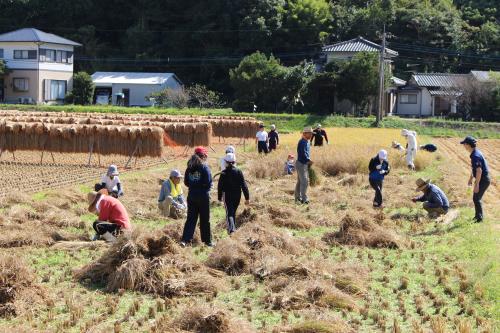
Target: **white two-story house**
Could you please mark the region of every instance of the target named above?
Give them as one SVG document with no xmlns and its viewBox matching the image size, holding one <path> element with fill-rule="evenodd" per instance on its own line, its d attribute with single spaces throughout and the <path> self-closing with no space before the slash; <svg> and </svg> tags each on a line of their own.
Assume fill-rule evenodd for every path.
<svg viewBox="0 0 500 333">
<path fill-rule="evenodd" d="M 46 103 L 50 104 L 62 102 L 67 92 L 72 89 L 73 71 L 74 47 L 82 45 L 80 44 L 53 34 L 47 33 L 31 27 L 1 34 L 0 35 L 0 60 L 3 59 L 7 67 L 7 73 L 0 77 L 0 102 L 7 103 L 16 103 L 37 104 Z"/>
</svg>

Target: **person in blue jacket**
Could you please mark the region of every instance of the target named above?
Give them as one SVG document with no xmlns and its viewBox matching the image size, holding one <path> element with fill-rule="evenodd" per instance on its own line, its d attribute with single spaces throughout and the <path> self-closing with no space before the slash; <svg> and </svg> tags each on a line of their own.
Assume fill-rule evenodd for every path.
<svg viewBox="0 0 500 333">
<path fill-rule="evenodd" d="M 296 165 L 297 181 L 294 194 L 295 194 L 295 202 L 299 204 L 309 204 L 309 200 L 307 195 L 307 191 L 309 184 L 309 169 L 313 163 L 310 157 L 310 141 L 313 134 L 312 127 L 305 127 L 302 133 L 302 137 L 299 141 L 297 147 L 297 156 Z"/>
<path fill-rule="evenodd" d="M 242 171 L 235 166 L 236 158 L 233 153 L 228 153 L 225 158 L 226 162 L 226 169 L 221 172 L 218 184 L 218 201 L 223 202 L 226 212 L 226 218 L 228 235 L 236 231 L 236 213 L 241 200 L 242 191 L 245 198 L 245 204 L 249 205 L 249 191 Z"/>
<path fill-rule="evenodd" d="M 483 155 L 479 149 L 477 149 L 477 140 L 471 136 L 467 136 L 461 143 L 470 154 L 472 172 L 467 185 L 472 186 L 474 180 L 473 195 L 473 200 L 475 208 L 475 213 L 474 222 L 483 222 L 483 217 L 482 198 L 491 183 L 488 165 Z"/>
<path fill-rule="evenodd" d="M 371 186 L 375 191 L 375 195 L 373 203 L 373 207 L 381 207 L 383 201 L 382 190 L 384 178 L 390 172 L 390 168 L 389 164 L 387 160 L 388 154 L 386 150 L 380 150 L 377 155 L 370 160 L 369 165 L 369 182 Z"/>
<path fill-rule="evenodd" d="M 426 180 L 419 178 L 416 182 L 417 187 L 416 191 L 422 191 L 423 194 L 412 199 L 413 202 L 423 202 L 423 207 L 428 213 L 430 218 L 434 218 L 447 213 L 449 209 L 449 201 L 444 193 L 437 185 L 431 184 L 430 180 Z"/>
<path fill-rule="evenodd" d="M 194 154 L 188 162 L 187 168 L 184 177 L 184 185 L 189 188 L 187 200 L 188 207 L 186 223 L 185 224 L 181 241 L 181 246 L 185 246 L 192 241 L 194 234 L 198 218 L 200 219 L 200 225 L 201 241 L 210 247 L 213 246 L 211 237 L 210 220 L 210 197 L 209 193 L 212 186 L 212 180 L 211 171 L 206 162 L 208 155 L 207 149 L 203 147 L 197 147 Z"/>
</svg>

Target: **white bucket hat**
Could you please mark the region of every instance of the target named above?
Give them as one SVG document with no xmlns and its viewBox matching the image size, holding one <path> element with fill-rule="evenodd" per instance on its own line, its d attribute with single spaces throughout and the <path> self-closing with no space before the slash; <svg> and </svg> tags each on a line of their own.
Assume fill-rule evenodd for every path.
<svg viewBox="0 0 500 333">
<path fill-rule="evenodd" d="M 224 159 L 227 163 L 235 163 L 236 161 L 236 159 L 235 154 L 231 153 L 230 153 L 226 154 L 226 155 Z"/>
<path fill-rule="evenodd" d="M 379 159 L 386 160 L 387 160 L 388 154 L 386 150 L 380 150 L 378 153 L 378 155 Z"/>
<path fill-rule="evenodd" d="M 277 127 L 273 124 L 270 126 L 271 130 L 275 130 L 276 128 Z"/>
</svg>

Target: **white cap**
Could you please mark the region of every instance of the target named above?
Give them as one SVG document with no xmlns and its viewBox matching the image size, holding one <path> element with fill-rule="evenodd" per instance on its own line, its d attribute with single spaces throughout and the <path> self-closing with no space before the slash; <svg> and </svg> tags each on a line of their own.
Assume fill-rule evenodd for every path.
<svg viewBox="0 0 500 333">
<path fill-rule="evenodd" d="M 171 171 L 170 176 L 171 177 L 180 178 L 184 177 L 183 176 L 179 170 L 175 170 L 175 169 Z"/>
<path fill-rule="evenodd" d="M 387 160 L 388 154 L 386 150 L 380 150 L 378 153 L 378 155 L 379 159 L 386 160 Z"/>
<path fill-rule="evenodd" d="M 230 145 L 231 146 L 227 146 L 225 151 L 226 155 L 228 153 L 233 153 L 233 154 L 235 153 L 235 149 L 234 147 Z"/>
<path fill-rule="evenodd" d="M 317 124 L 316 128 L 321 128 L 323 126 L 321 124 Z"/>
<path fill-rule="evenodd" d="M 269 127 L 273 130 L 277 129 L 275 128 L 277 127 L 273 124 Z"/>
<path fill-rule="evenodd" d="M 234 153 L 230 153 L 226 154 L 226 155 L 224 159 L 227 163 L 234 163 L 236 162 L 236 158 Z"/>
</svg>

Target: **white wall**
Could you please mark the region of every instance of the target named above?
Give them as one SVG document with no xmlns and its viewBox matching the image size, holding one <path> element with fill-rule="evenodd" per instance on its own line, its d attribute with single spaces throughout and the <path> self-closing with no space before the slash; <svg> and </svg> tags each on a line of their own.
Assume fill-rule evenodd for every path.
<svg viewBox="0 0 500 333">
<path fill-rule="evenodd" d="M 421 92 L 417 91 L 402 91 L 398 93 L 397 102 L 397 114 L 400 115 L 417 116 L 417 118 L 420 114 L 421 96 Z M 416 94 L 417 96 L 417 103 L 415 104 L 407 104 L 401 103 L 401 100 L 400 95 L 404 95 L 402 94 Z"/>
<path fill-rule="evenodd" d="M 36 69 L 45 70 L 73 72 L 73 64 L 57 63 L 41 62 L 38 64 L 39 57 L 37 44 L 33 42 L 0 42 L 0 49 L 4 49 L 4 59 L 8 67 L 12 69 Z M 37 59 L 14 59 L 14 50 L 37 50 Z M 65 45 L 46 43 L 40 44 L 40 48 L 69 51 L 74 52 L 74 47 L 69 45 Z"/>
<path fill-rule="evenodd" d="M 14 50 L 36 50 L 38 49 L 36 44 L 31 42 L 0 42 L 0 48 L 4 50 L 4 59 L 8 68 L 15 69 L 37 69 L 37 59 L 14 59 Z"/>
<path fill-rule="evenodd" d="M 130 84 L 112 84 L 112 104 L 116 104 L 116 94 L 122 92 L 122 89 L 129 89 L 130 93 L 129 102 L 130 106 L 151 106 L 150 102 L 146 100 L 146 96 L 147 96 L 154 92 L 162 90 L 161 85 Z"/>
<path fill-rule="evenodd" d="M 432 97 L 429 92 L 427 88 L 422 88 L 422 116 L 431 116 L 432 114 Z"/>
</svg>

